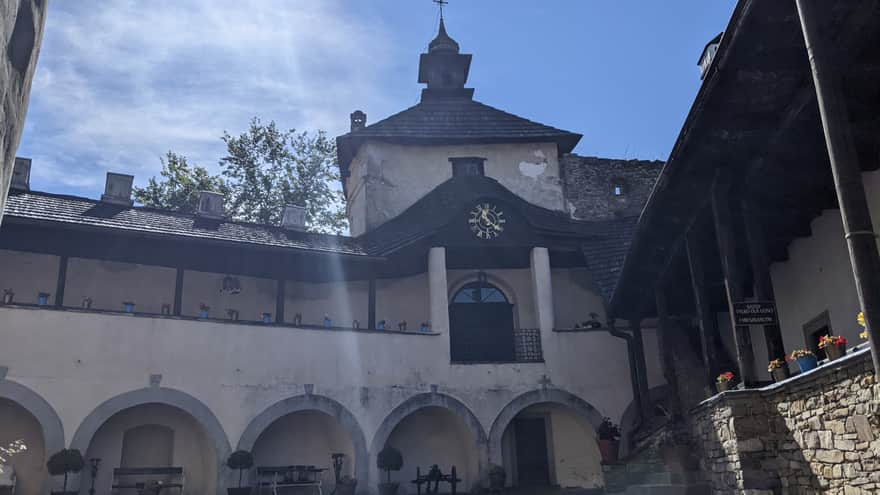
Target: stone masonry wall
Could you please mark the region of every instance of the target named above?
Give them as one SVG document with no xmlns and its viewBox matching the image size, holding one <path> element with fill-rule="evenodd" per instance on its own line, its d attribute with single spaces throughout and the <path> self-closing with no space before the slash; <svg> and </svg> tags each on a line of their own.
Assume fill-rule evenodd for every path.
<svg viewBox="0 0 880 495">
<path fill-rule="evenodd" d="M 620 160 L 565 154 L 560 159 L 560 170 L 566 207 L 575 219 L 592 220 L 639 215 L 648 198 L 663 165 L 661 161 L 627 160 Z M 615 197 L 612 192 L 614 181 L 620 181 L 624 187 L 624 195 Z"/>
<path fill-rule="evenodd" d="M 712 485 L 714 494 L 746 493 L 750 495 L 781 494 L 839 494 L 843 495 L 880 493 L 880 387 L 876 384 L 869 351 L 863 349 L 810 372 L 762 389 L 729 391 L 707 400 L 691 412 L 691 428 L 702 454 L 701 467 Z"/>
</svg>

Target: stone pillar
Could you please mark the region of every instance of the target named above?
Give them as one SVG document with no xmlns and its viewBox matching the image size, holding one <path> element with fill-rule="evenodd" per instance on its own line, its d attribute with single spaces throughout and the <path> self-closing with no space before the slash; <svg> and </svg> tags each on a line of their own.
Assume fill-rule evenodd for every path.
<svg viewBox="0 0 880 495">
<path fill-rule="evenodd" d="M 4 208 L 15 161 L 15 155 L 20 139 L 27 110 L 31 84 L 37 62 L 45 20 L 47 3 L 35 0 L 5 0 L 0 3 L 0 103 L 2 118 L 0 122 L 0 179 L 0 216 Z"/>
<path fill-rule="evenodd" d="M 531 271 L 535 310 L 539 327 L 542 333 L 551 331 L 554 327 L 554 313 L 551 272 L 548 248 L 536 247 L 531 250 Z"/>
<path fill-rule="evenodd" d="M 449 329 L 449 312 L 448 291 L 446 267 L 446 252 L 444 247 L 434 247 L 429 250 L 428 265 L 429 291 L 430 303 L 429 307 L 432 331 L 442 333 L 448 333 Z"/>
</svg>

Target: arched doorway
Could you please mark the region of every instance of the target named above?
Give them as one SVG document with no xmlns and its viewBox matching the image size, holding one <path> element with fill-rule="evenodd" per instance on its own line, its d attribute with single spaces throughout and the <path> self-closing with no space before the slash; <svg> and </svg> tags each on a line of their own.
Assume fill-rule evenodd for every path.
<svg viewBox="0 0 880 495">
<path fill-rule="evenodd" d="M 450 333 L 451 361 L 456 362 L 515 362 L 514 325 L 513 307 L 504 292 L 481 277 L 480 280 L 467 284 L 458 290 L 452 298 L 450 305 Z"/>
</svg>

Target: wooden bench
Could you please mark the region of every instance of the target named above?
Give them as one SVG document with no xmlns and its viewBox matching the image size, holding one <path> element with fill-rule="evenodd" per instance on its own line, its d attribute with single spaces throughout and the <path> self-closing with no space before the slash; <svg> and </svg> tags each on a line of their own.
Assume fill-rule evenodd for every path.
<svg viewBox="0 0 880 495">
<path fill-rule="evenodd" d="M 165 495 L 169 493 L 179 495 L 183 493 L 185 485 L 184 471 L 182 467 L 144 467 L 140 468 L 115 468 L 113 472 L 112 495 L 134 494 L 141 495 Z"/>
<path fill-rule="evenodd" d="M 258 494 L 269 493 L 273 495 L 280 495 L 286 492 L 298 489 L 310 489 L 318 495 L 323 495 L 320 474 L 327 469 L 307 465 L 293 465 L 289 466 L 267 466 L 257 467 L 257 478 Z"/>
<path fill-rule="evenodd" d="M 443 474 L 437 465 L 433 465 L 429 470 L 427 474 L 422 475 L 420 471 L 420 467 L 417 467 L 416 474 L 416 479 L 411 482 L 417 486 L 417 494 L 421 495 L 422 491 L 422 485 L 427 484 L 425 493 L 430 494 L 434 494 L 438 493 L 439 486 L 440 482 L 444 482 L 450 485 L 452 495 L 456 495 L 457 491 L 457 484 L 463 481 L 457 475 L 456 467 L 453 464 L 450 474 Z M 430 484 L 433 483 L 433 488 Z"/>
</svg>

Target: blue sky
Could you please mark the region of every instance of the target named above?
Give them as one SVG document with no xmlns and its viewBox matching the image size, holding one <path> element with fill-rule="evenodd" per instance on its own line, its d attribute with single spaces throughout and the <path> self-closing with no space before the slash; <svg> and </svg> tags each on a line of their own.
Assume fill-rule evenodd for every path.
<svg viewBox="0 0 880 495">
<path fill-rule="evenodd" d="M 107 170 L 134 174 L 139 185 L 160 170 L 159 157 L 171 149 L 214 171 L 223 152 L 222 132 L 241 133 L 253 115 L 298 130 L 325 129 L 333 136 L 347 131 L 349 112 L 364 109 L 370 123 L 417 103 L 421 86 L 416 83 L 418 57 L 437 31 L 437 7 L 429 0 L 264 0 L 256 3 L 237 0 L 114 0 L 99 8 L 87 2 L 50 1 L 46 30 L 19 155 L 33 158 L 32 189 L 99 197 Z M 475 99 L 533 120 L 584 134 L 576 153 L 618 158 L 666 159 L 700 84 L 697 59 L 705 43 L 726 27 L 735 0 L 615 1 L 591 0 L 451 0 L 445 11 L 448 31 L 473 58 L 468 87 L 476 88 Z"/>
</svg>

